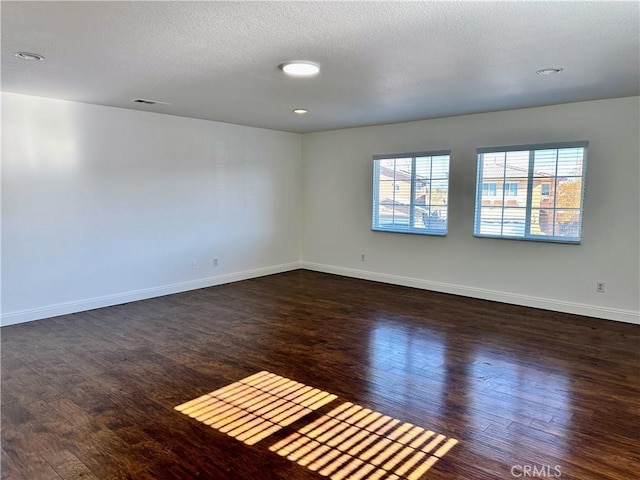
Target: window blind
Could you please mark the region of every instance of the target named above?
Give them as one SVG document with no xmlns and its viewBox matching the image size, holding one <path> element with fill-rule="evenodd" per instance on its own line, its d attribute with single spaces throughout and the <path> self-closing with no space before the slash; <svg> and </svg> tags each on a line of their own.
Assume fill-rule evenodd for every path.
<svg viewBox="0 0 640 480">
<path fill-rule="evenodd" d="M 553 144 L 482 148 L 477 150 L 478 168 L 474 230 L 474 236 L 570 243 L 581 243 L 582 237 L 584 178 L 588 141 Z"/>
<path fill-rule="evenodd" d="M 373 156 L 373 201 L 372 230 L 433 235 L 447 235 L 449 173 L 450 151 L 442 151 L 379 155 Z"/>
</svg>

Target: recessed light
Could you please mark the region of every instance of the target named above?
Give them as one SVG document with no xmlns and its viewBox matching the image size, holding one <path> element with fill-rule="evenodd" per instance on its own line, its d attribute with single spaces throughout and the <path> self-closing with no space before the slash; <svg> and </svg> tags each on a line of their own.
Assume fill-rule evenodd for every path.
<svg viewBox="0 0 640 480">
<path fill-rule="evenodd" d="M 293 112 L 294 113 L 301 115 L 308 113 L 308 111 L 307 109 L 303 109 L 299 108 L 301 109 L 294 109 Z"/>
<path fill-rule="evenodd" d="M 549 75 L 561 73 L 563 70 L 563 68 L 543 68 L 545 69 L 538 70 L 536 73 L 539 75 Z"/>
<path fill-rule="evenodd" d="M 280 67 L 286 74 L 294 76 L 311 76 L 315 75 L 320 71 L 320 67 L 316 64 L 311 62 L 303 61 L 293 61 L 291 62 L 287 62 L 281 65 Z"/>
<path fill-rule="evenodd" d="M 44 56 L 35 53 L 23 52 L 15 52 L 15 56 L 23 60 L 32 61 L 39 61 L 44 60 Z"/>
</svg>

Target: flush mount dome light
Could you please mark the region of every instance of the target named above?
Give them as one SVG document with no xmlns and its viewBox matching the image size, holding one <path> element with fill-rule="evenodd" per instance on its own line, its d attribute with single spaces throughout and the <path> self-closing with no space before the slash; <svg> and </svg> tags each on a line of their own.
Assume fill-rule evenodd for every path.
<svg viewBox="0 0 640 480">
<path fill-rule="evenodd" d="M 44 56 L 35 53 L 25 52 L 16 52 L 15 55 L 18 58 L 29 61 L 39 61 L 44 60 Z"/>
<path fill-rule="evenodd" d="M 287 74 L 293 76 L 299 76 L 303 77 L 316 75 L 320 71 L 320 67 L 316 64 L 311 62 L 303 61 L 294 61 L 290 62 L 286 62 L 280 66 L 283 71 Z"/>
<path fill-rule="evenodd" d="M 308 111 L 307 109 L 299 108 L 298 109 L 294 109 L 293 112 L 294 113 L 299 115 L 303 115 L 307 113 Z"/>
<path fill-rule="evenodd" d="M 545 69 L 538 70 L 536 73 L 539 75 L 551 75 L 561 73 L 563 70 L 563 68 L 543 68 Z"/>
</svg>

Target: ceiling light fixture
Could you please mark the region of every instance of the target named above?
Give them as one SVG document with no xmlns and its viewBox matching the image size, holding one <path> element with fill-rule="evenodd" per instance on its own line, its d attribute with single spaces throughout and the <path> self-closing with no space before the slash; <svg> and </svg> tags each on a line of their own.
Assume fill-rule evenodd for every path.
<svg viewBox="0 0 640 480">
<path fill-rule="evenodd" d="M 39 61 L 44 60 L 44 56 L 35 53 L 25 52 L 15 52 L 15 56 L 23 60 L 32 61 Z"/>
<path fill-rule="evenodd" d="M 300 109 L 295 109 L 294 108 L 293 113 L 300 115 L 303 115 L 307 113 L 309 111 L 306 109 L 298 108 Z"/>
<path fill-rule="evenodd" d="M 538 70 L 535 74 L 542 75 L 549 75 L 561 73 L 563 70 L 563 68 L 543 68 L 545 69 Z"/>
<path fill-rule="evenodd" d="M 320 71 L 320 67 L 316 64 L 311 62 L 303 61 L 290 61 L 279 66 L 287 74 L 293 76 L 297 76 L 304 77 L 316 75 Z"/>
</svg>

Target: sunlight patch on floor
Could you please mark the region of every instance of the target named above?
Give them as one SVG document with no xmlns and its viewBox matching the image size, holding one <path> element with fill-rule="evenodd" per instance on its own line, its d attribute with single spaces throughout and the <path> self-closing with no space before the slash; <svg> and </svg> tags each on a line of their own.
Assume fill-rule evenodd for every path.
<svg viewBox="0 0 640 480">
<path fill-rule="evenodd" d="M 270 450 L 333 480 L 350 479 L 354 480 L 379 478 L 416 480 L 420 478 L 459 441 L 408 423 L 402 423 L 398 420 L 374 411 L 346 402 L 272 446 Z"/>
<path fill-rule="evenodd" d="M 325 414 L 308 423 L 270 447 L 271 451 L 332 480 L 419 479 L 459 441 L 346 401 Z M 249 445 L 253 445 L 336 399 L 335 395 L 268 372 L 262 371 L 174 408 L 180 412 Z"/>
<path fill-rule="evenodd" d="M 337 398 L 337 396 L 305 385 L 268 372 L 263 371 L 178 406 L 175 409 L 222 432 L 247 444 L 252 445 Z"/>
</svg>

